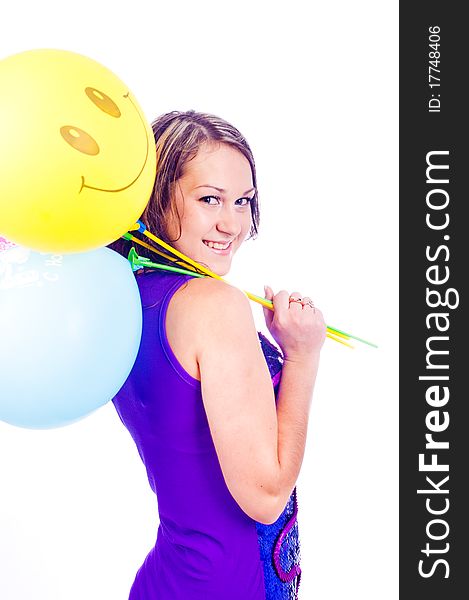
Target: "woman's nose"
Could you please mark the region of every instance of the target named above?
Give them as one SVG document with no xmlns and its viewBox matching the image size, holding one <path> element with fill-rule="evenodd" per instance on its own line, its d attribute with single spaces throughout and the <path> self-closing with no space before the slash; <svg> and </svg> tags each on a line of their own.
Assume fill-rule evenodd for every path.
<svg viewBox="0 0 469 600">
<path fill-rule="evenodd" d="M 222 211 L 219 213 L 219 217 L 217 223 L 217 229 L 222 232 L 227 233 L 234 237 L 240 233 L 242 225 L 240 215 L 236 213 L 235 209 L 230 207 L 224 206 Z"/>
</svg>

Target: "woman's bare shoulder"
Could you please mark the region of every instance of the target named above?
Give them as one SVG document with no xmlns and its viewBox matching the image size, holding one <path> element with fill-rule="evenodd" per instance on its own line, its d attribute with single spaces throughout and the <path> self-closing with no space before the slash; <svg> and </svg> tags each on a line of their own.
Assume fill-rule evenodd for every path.
<svg viewBox="0 0 469 600">
<path fill-rule="evenodd" d="M 211 277 L 204 277 L 202 278 L 193 278 L 187 281 L 187 284 L 178 289 L 177 295 L 180 304 L 180 308 L 190 313 L 198 312 L 200 316 L 200 310 L 205 308 L 204 313 L 208 313 L 208 308 L 217 313 L 222 313 L 228 310 L 245 310 L 247 306 L 250 310 L 249 300 L 243 291 L 228 283 Z"/>
<path fill-rule="evenodd" d="M 175 355 L 186 370 L 195 378 L 200 380 L 198 357 L 202 348 L 207 349 L 214 346 L 214 340 L 233 338 L 233 331 L 240 327 L 244 332 L 251 330 L 255 334 L 255 327 L 251 309 L 247 296 L 239 289 L 225 282 L 210 277 L 190 279 L 176 291 L 169 304 L 166 319 L 166 330 L 168 339 Z M 243 338 L 241 346 L 246 342 Z"/>
</svg>

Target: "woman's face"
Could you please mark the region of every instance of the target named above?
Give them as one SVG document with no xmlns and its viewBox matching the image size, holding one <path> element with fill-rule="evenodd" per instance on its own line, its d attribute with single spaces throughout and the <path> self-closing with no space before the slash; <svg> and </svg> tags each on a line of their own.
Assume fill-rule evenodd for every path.
<svg viewBox="0 0 469 600">
<path fill-rule="evenodd" d="M 184 174 L 176 183 L 174 190 L 176 207 L 181 220 L 181 234 L 178 240 L 171 243 L 176 249 L 198 262 L 208 266 L 215 273 L 222 276 L 229 272 L 233 256 L 249 233 L 251 225 L 251 212 L 250 203 L 255 193 L 250 165 L 247 159 L 236 149 L 226 144 L 221 143 L 216 145 L 203 144 L 200 148 L 196 156 L 186 164 Z M 168 234 L 173 241 L 179 232 L 178 225 L 174 217 L 170 217 L 168 225 Z"/>
</svg>

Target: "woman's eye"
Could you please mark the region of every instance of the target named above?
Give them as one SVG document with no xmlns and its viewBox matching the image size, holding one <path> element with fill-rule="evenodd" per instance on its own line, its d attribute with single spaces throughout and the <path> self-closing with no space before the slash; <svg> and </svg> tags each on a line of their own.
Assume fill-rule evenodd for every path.
<svg viewBox="0 0 469 600">
<path fill-rule="evenodd" d="M 244 197 L 237 200 L 238 203 L 242 206 L 246 206 L 250 204 L 252 202 L 253 198 Z"/>
<path fill-rule="evenodd" d="M 217 204 L 219 200 L 219 197 L 215 196 L 206 196 L 199 199 L 203 202 L 207 204 L 212 204 L 212 205 L 214 204 L 209 201 L 211 200 L 215 200 Z"/>
</svg>

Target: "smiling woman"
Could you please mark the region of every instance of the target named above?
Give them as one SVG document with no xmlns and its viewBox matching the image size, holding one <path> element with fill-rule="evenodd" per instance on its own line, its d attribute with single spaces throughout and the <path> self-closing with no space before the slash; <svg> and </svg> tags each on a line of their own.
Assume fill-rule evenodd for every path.
<svg viewBox="0 0 469 600">
<path fill-rule="evenodd" d="M 300 578 L 296 485 L 303 457 L 311 398 L 326 328 L 321 312 L 299 293 L 266 289 L 267 298 L 273 300 L 274 313 L 265 308 L 266 325 L 281 349 L 256 330 L 248 299 L 243 292 L 218 279 L 145 269 L 136 274 L 143 306 L 143 334 L 139 353 L 130 376 L 113 401 L 120 418 L 132 436 L 146 468 L 150 485 L 157 496 L 160 521 L 156 542 L 138 572 L 129 595 L 131 600 L 183 600 L 201 598 L 208 600 L 291 600 L 297 598 Z M 153 123 L 158 169 L 151 199 L 141 219 L 151 232 L 219 276 L 227 274 L 237 250 L 246 239 L 258 235 L 259 215 L 255 163 L 249 146 L 238 130 L 216 116 L 191 111 L 165 114 Z M 133 243 L 121 239 L 110 246 L 126 257 Z M 138 251 L 155 260 L 150 248 Z"/>
<path fill-rule="evenodd" d="M 253 199 L 252 173 L 249 162 L 238 150 L 225 143 L 207 143 L 200 146 L 198 153 L 190 162 L 190 169 L 175 183 L 174 192 L 175 207 L 180 220 L 176 221 L 173 214 L 169 220 L 167 227 L 168 234 L 178 250 L 200 263 L 211 264 L 211 269 L 221 275 L 226 274 L 229 270 L 233 256 L 245 239 L 251 229 L 251 203 Z M 200 181 L 222 181 L 226 189 L 209 184 L 199 184 Z"/>
<path fill-rule="evenodd" d="M 182 235 L 181 220 L 184 210 L 190 210 L 189 202 L 183 207 L 186 195 L 193 202 L 220 206 L 225 204 L 227 191 L 224 185 L 217 186 L 236 165 L 236 170 L 231 175 L 231 196 L 230 201 L 240 208 L 244 203 L 250 206 L 243 209 L 244 218 L 250 217 L 249 237 L 256 237 L 259 224 L 259 210 L 256 186 L 256 172 L 254 159 L 250 147 L 239 131 L 221 119 L 212 115 L 190 111 L 182 114 L 175 111 L 164 115 L 153 122 L 152 127 L 155 140 L 158 169 L 150 200 L 141 218 L 143 222 L 151 232 L 166 242 L 177 246 L 177 238 Z M 126 254 L 131 247 L 130 243 L 118 240 L 112 247 Z M 231 240 L 231 236 L 224 233 L 205 239 L 213 241 Z M 153 258 L 155 254 L 139 246 L 138 250 L 141 255 Z M 242 185 L 237 185 L 236 177 L 242 177 L 238 182 Z M 230 157 L 235 158 L 235 163 L 231 164 Z M 229 163 L 230 170 L 225 169 Z"/>
</svg>

